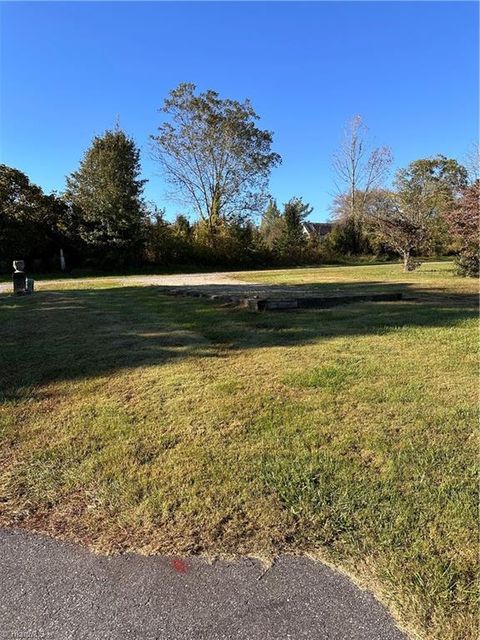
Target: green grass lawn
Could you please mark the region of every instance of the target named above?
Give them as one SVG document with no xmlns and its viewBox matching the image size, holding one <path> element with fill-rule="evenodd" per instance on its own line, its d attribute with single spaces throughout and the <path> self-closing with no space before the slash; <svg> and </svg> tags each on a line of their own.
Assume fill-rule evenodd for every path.
<svg viewBox="0 0 480 640">
<path fill-rule="evenodd" d="M 197 299 L 164 297 L 155 287 L 138 286 L 116 279 L 45 284 L 35 296 L 18 298 L 0 294 L 0 377 L 1 397 L 0 524 L 28 528 L 82 543 L 103 552 L 246 554 L 269 557 L 280 552 L 307 552 L 343 568 L 363 584 L 373 588 L 415 637 L 443 640 L 469 640 L 477 637 L 474 583 L 477 572 L 476 507 L 477 405 L 477 336 L 476 281 L 454 277 L 450 263 L 427 263 L 417 272 L 403 274 L 399 265 L 312 268 L 238 274 L 240 278 L 286 285 L 309 284 L 317 292 L 402 289 L 409 298 L 400 302 L 355 304 L 323 310 L 253 313 Z"/>
</svg>

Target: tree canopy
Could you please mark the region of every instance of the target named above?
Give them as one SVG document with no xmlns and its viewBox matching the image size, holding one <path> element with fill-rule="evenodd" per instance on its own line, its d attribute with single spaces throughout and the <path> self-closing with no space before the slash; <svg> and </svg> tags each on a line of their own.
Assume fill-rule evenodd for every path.
<svg viewBox="0 0 480 640">
<path fill-rule="evenodd" d="M 270 200 L 268 205 L 262 216 L 260 227 L 260 232 L 265 245 L 271 250 L 275 245 L 282 233 L 283 225 L 284 223 L 282 215 L 277 205 L 276 200 Z"/>
<path fill-rule="evenodd" d="M 61 248 L 69 244 L 69 238 L 73 234 L 71 214 L 66 204 L 54 194 L 46 195 L 39 186 L 33 184 L 23 172 L 2 164 L 0 168 L 0 258 L 3 268 L 10 268 L 12 259 L 25 259 L 30 261 L 44 259 L 53 259 L 54 254 Z"/>
<path fill-rule="evenodd" d="M 413 260 L 412 255 L 426 248 L 438 224 L 442 223 L 443 215 L 453 207 L 456 199 L 467 181 L 467 170 L 455 160 L 440 156 L 432 158 L 421 159 L 411 163 L 407 168 L 399 170 L 396 175 L 394 192 L 378 191 L 376 198 L 370 200 L 368 210 L 371 220 L 384 243 L 403 257 L 405 270 L 413 270 L 418 264 L 418 260 Z"/>
<path fill-rule="evenodd" d="M 447 212 L 446 217 L 451 232 L 455 237 L 459 239 L 460 245 L 459 255 L 457 259 L 457 265 L 460 274 L 474 277 L 479 275 L 480 269 L 480 240 L 479 236 L 480 232 L 480 180 L 477 179 L 473 184 L 465 187 L 455 205 L 451 210 Z"/>
<path fill-rule="evenodd" d="M 260 212 L 265 203 L 269 175 L 272 168 L 280 163 L 280 156 L 271 149 L 273 139 L 270 131 L 259 129 L 255 123 L 259 118 L 248 99 L 241 103 L 235 100 L 220 98 L 217 92 L 211 90 L 195 95 L 195 84 L 182 83 L 169 94 L 161 111 L 169 118 L 158 129 L 158 134 L 151 136 L 153 157 L 159 161 L 166 179 L 173 189 L 172 196 L 190 208 L 206 223 L 210 240 L 214 244 L 217 227 L 224 221 L 248 217 L 252 213 Z"/>
<path fill-rule="evenodd" d="M 292 197 L 284 206 L 282 217 L 282 223 L 281 232 L 274 245 L 275 251 L 291 262 L 297 262 L 301 261 L 307 243 L 307 239 L 303 230 L 303 222 L 314 209 L 308 203 L 304 203 L 300 197 Z"/>
<path fill-rule="evenodd" d="M 65 198 L 78 213 L 80 218 L 79 233 L 91 253 L 97 256 L 103 254 L 106 261 L 111 260 L 127 262 L 133 260 L 140 255 L 142 242 L 142 227 L 146 214 L 146 209 L 143 197 L 144 180 L 140 179 L 140 153 L 133 140 L 117 128 L 106 132 L 101 136 L 96 136 L 83 158 L 78 169 L 68 177 Z"/>
</svg>

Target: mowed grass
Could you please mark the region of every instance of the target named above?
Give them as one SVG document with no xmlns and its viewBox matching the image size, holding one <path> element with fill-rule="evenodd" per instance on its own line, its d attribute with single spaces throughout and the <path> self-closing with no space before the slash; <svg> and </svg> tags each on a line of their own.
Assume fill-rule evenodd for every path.
<svg viewBox="0 0 480 640">
<path fill-rule="evenodd" d="M 429 263 L 413 274 L 403 274 L 399 265 L 282 270 L 238 275 L 242 279 L 288 285 L 311 284 L 316 292 L 403 290 L 409 298 L 399 302 L 354 304 L 323 310 L 255 313 L 221 306 L 206 300 L 164 297 L 156 287 L 139 286 L 114 278 L 85 282 L 44 283 L 33 297 L 0 296 L 1 461 L 0 524 L 27 528 L 76 541 L 102 552 L 245 554 L 270 557 L 281 552 L 310 553 L 341 567 L 377 593 L 415 637 L 446 640 L 477 638 L 475 581 L 478 574 L 476 527 L 477 389 L 477 332 L 476 281 L 454 277 L 450 263 Z"/>
</svg>

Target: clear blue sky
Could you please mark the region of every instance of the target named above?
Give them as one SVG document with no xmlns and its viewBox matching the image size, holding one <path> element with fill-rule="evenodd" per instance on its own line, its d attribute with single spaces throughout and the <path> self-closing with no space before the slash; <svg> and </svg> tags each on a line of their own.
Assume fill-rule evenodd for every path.
<svg viewBox="0 0 480 640">
<path fill-rule="evenodd" d="M 1 5 L 1 162 L 22 170 L 47 191 L 64 189 L 65 176 L 76 168 L 92 137 L 119 122 L 141 147 L 147 198 L 166 206 L 170 218 L 179 208 L 164 199 L 165 188 L 154 164 L 149 158 L 149 134 L 154 133 L 162 117 L 157 111 L 168 91 L 182 81 L 194 82 L 201 91 L 212 87 L 222 95 L 241 100 L 248 96 L 261 117 L 262 126 L 274 131 L 274 147 L 283 157 L 283 165 L 272 173 L 271 192 L 281 204 L 295 194 L 314 205 L 313 220 L 325 220 L 334 190 L 330 162 L 346 120 L 355 114 L 362 114 L 377 143 L 390 145 L 398 168 L 417 158 L 440 153 L 462 159 L 478 136 L 478 5 L 473 2 L 301 2 L 85 3 L 10 3 Z"/>
</svg>

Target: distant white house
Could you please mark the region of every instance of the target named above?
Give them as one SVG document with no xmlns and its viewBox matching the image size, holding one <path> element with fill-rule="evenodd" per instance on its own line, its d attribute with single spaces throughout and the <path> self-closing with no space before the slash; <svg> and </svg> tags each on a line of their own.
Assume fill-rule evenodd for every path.
<svg viewBox="0 0 480 640">
<path fill-rule="evenodd" d="M 310 239 L 321 239 L 328 235 L 332 231 L 333 227 L 333 223 L 329 223 L 309 222 L 307 221 L 302 224 L 304 234 Z"/>
</svg>

